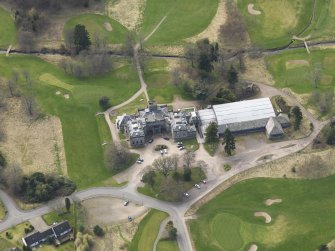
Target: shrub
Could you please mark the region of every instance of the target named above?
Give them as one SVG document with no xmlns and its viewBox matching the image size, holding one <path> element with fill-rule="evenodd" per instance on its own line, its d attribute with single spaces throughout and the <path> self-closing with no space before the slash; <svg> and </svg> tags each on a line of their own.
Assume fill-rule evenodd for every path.
<svg viewBox="0 0 335 251">
<path fill-rule="evenodd" d="M 104 110 L 107 110 L 110 106 L 109 98 L 105 96 L 104 96 L 100 98 L 99 103 L 100 107 Z"/>
<path fill-rule="evenodd" d="M 191 181 L 192 179 L 192 172 L 190 168 L 184 168 L 184 170 L 183 177 L 184 181 Z"/>
<path fill-rule="evenodd" d="M 94 226 L 94 227 L 93 231 L 96 236 L 102 237 L 104 234 L 104 232 L 102 228 L 98 225 Z"/>
<path fill-rule="evenodd" d="M 230 165 L 226 163 L 225 165 L 224 163 L 224 170 L 227 171 L 231 170 L 231 166 Z"/>
</svg>

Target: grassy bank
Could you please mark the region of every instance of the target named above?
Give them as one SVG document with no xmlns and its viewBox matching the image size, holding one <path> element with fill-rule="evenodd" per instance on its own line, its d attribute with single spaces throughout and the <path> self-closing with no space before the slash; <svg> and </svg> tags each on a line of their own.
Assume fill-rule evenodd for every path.
<svg viewBox="0 0 335 251">
<path fill-rule="evenodd" d="M 14 21 L 9 12 L 0 7 L 0 35 L 0 48 L 2 48 L 6 49 L 10 44 L 15 45 L 17 37 L 15 24 Z"/>
<path fill-rule="evenodd" d="M 131 251 L 143 251 L 152 250 L 153 248 L 154 242 L 158 234 L 161 222 L 168 216 L 165 212 L 163 212 L 155 210 L 151 210 L 144 218 L 140 223 L 138 229 L 129 246 L 128 250 Z"/>
<path fill-rule="evenodd" d="M 240 182 L 219 195 L 203 206 L 197 212 L 197 220 L 190 222 L 191 231 L 197 250 L 247 250 L 254 242 L 260 250 L 316 250 L 318 246 L 334 239 L 333 226 L 335 222 L 335 203 L 333 199 L 335 192 L 335 175 L 326 178 L 315 180 L 273 179 L 259 178 Z M 272 221 L 269 225 L 264 223 L 264 219 L 255 217 L 254 212 L 266 212 L 272 217 Z M 264 201 L 270 198 L 281 198 L 283 203 L 266 206 Z"/>
</svg>

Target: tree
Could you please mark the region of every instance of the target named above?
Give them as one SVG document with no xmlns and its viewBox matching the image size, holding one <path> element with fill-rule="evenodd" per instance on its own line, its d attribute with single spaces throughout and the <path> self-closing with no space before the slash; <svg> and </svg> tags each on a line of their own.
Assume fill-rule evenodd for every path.
<svg viewBox="0 0 335 251">
<path fill-rule="evenodd" d="M 99 225 L 95 225 L 93 231 L 96 236 L 101 237 L 104 235 L 104 231 Z"/>
<path fill-rule="evenodd" d="M 234 151 L 236 147 L 235 146 L 235 139 L 230 130 L 227 128 L 224 133 L 223 136 L 225 145 L 224 149 L 226 153 L 230 156 L 231 156 L 233 149 Z"/>
<path fill-rule="evenodd" d="M 294 106 L 291 111 L 291 112 L 294 116 L 294 130 L 298 130 L 300 127 L 303 117 L 301 110 L 298 106 Z"/>
<path fill-rule="evenodd" d="M 195 155 L 194 151 L 188 150 L 183 154 L 182 160 L 183 158 L 183 166 L 186 168 L 191 168 L 192 165 L 195 161 Z"/>
<path fill-rule="evenodd" d="M 110 107 L 109 98 L 105 96 L 104 96 L 100 98 L 99 103 L 100 107 L 104 110 L 106 110 Z"/>
<path fill-rule="evenodd" d="M 77 24 L 74 29 L 74 45 L 76 49 L 76 52 L 79 53 L 80 51 L 89 49 L 89 48 L 91 44 L 90 37 L 88 31 L 87 31 L 85 26 L 80 24 Z"/>
<path fill-rule="evenodd" d="M 70 199 L 67 197 L 65 199 L 65 206 L 68 213 L 70 211 L 71 203 Z"/>
<path fill-rule="evenodd" d="M 325 131 L 326 143 L 329 145 L 335 145 L 335 125 L 331 125 L 329 129 Z"/>
<path fill-rule="evenodd" d="M 18 165 L 14 163 L 10 163 L 4 170 L 3 174 L 6 185 L 10 193 L 15 194 L 19 194 L 21 190 L 22 178 L 22 171 L 19 165 Z"/>
<path fill-rule="evenodd" d="M 20 49 L 26 52 L 30 52 L 34 50 L 35 48 L 35 37 L 33 33 L 32 32 L 24 31 L 20 31 L 18 41 Z"/>
<path fill-rule="evenodd" d="M 172 240 L 176 240 L 177 234 L 177 230 L 174 226 L 172 221 L 169 221 L 166 226 L 165 228 L 169 235 L 169 239 Z"/>
<path fill-rule="evenodd" d="M 234 89 L 235 87 L 235 85 L 238 81 L 238 74 L 236 70 L 233 66 L 231 66 L 228 72 L 228 79 L 229 87 L 230 89 Z"/>
<path fill-rule="evenodd" d="M 155 159 L 152 165 L 156 170 L 162 173 L 165 178 L 169 175 L 170 172 L 176 169 L 177 162 L 178 160 L 177 158 L 173 156 L 168 156 L 170 157 L 161 157 L 157 159 Z"/>
<path fill-rule="evenodd" d="M 325 244 L 323 244 L 318 247 L 318 251 L 329 251 L 329 249 L 327 245 Z"/>
<path fill-rule="evenodd" d="M 118 172 L 126 168 L 132 164 L 133 160 L 132 156 L 129 150 L 126 145 L 126 143 L 114 143 L 114 142 L 110 144 L 106 150 L 105 155 L 105 159 L 107 167 L 111 170 L 115 172 Z"/>
<path fill-rule="evenodd" d="M 192 179 L 192 172 L 191 168 L 184 168 L 183 177 L 184 181 L 191 181 Z"/>
<path fill-rule="evenodd" d="M 217 141 L 218 139 L 218 126 L 216 122 L 209 122 L 211 123 L 207 126 L 206 131 L 206 143 L 212 143 Z"/>
<path fill-rule="evenodd" d="M 0 154 L 0 167 L 1 169 L 5 167 L 7 164 L 7 162 L 3 154 L 2 153 L 1 151 Z"/>
<path fill-rule="evenodd" d="M 122 50 L 125 55 L 126 53 L 126 56 L 133 57 L 134 55 L 134 51 L 135 41 L 134 34 L 130 32 L 128 33 L 127 34 L 123 46 Z"/>
<path fill-rule="evenodd" d="M 155 171 L 151 170 L 150 171 L 144 174 L 141 181 L 144 183 L 148 184 L 152 187 L 153 187 L 155 183 L 155 179 L 156 175 Z"/>
</svg>

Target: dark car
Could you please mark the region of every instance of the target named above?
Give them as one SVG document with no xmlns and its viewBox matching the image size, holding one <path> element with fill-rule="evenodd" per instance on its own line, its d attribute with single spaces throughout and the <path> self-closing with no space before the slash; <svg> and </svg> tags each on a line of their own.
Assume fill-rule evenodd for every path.
<svg viewBox="0 0 335 251">
<path fill-rule="evenodd" d="M 169 140 L 169 138 L 167 137 L 163 137 L 164 140 Z"/>
<path fill-rule="evenodd" d="M 148 140 L 148 143 L 152 143 L 153 141 L 152 137 L 151 139 Z"/>
</svg>

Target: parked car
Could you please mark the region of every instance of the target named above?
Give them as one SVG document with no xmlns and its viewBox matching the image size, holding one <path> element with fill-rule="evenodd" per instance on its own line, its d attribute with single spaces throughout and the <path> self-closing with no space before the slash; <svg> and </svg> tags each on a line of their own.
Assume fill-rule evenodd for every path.
<svg viewBox="0 0 335 251">
<path fill-rule="evenodd" d="M 205 179 L 201 181 L 203 184 L 206 184 L 207 182 Z"/>
<path fill-rule="evenodd" d="M 130 203 L 129 202 L 128 200 L 124 202 L 124 206 L 126 206 Z"/>
<path fill-rule="evenodd" d="M 164 153 L 167 154 L 168 153 L 167 149 L 164 149 Z"/>
<path fill-rule="evenodd" d="M 164 154 L 164 150 L 160 150 L 161 155 L 163 155 Z"/>
<path fill-rule="evenodd" d="M 153 141 L 152 137 L 151 139 L 150 139 L 147 141 L 151 144 Z"/>
<path fill-rule="evenodd" d="M 187 197 L 191 196 L 186 192 L 185 192 L 182 194 L 186 197 Z"/>
<path fill-rule="evenodd" d="M 201 188 L 199 184 L 195 184 L 194 186 L 199 189 Z"/>
<path fill-rule="evenodd" d="M 179 146 L 183 146 L 183 143 L 181 142 L 177 142 L 178 147 Z"/>
<path fill-rule="evenodd" d="M 133 220 L 131 216 L 128 216 L 128 221 L 131 222 Z"/>
<path fill-rule="evenodd" d="M 137 161 L 136 160 L 137 164 L 142 164 L 142 161 L 138 160 Z"/>
<path fill-rule="evenodd" d="M 143 162 L 145 160 L 141 157 L 139 157 L 138 160 L 139 161 Z"/>
<path fill-rule="evenodd" d="M 169 140 L 169 138 L 167 137 L 163 137 L 164 140 Z"/>
<path fill-rule="evenodd" d="M 178 148 L 180 149 L 178 150 L 184 150 L 185 149 L 184 146 L 182 146 Z"/>
</svg>

